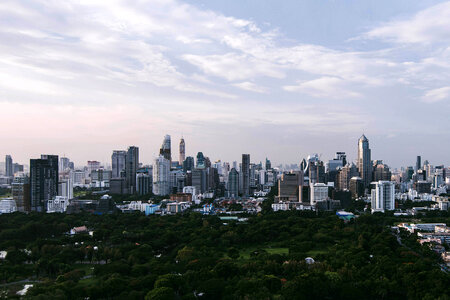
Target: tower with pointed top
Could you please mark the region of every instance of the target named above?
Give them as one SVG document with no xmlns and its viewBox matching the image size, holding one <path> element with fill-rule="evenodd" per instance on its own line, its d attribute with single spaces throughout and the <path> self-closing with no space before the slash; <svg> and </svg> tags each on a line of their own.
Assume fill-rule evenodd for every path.
<svg viewBox="0 0 450 300">
<path fill-rule="evenodd" d="M 358 170 L 362 179 L 364 186 L 367 187 L 370 185 L 372 178 L 372 170 L 371 155 L 371 151 L 369 147 L 369 141 L 364 134 L 359 138 L 358 143 L 358 163 L 357 161 L 358 166 Z"/>
<path fill-rule="evenodd" d="M 180 141 L 179 150 L 179 164 L 182 165 L 183 165 L 183 163 L 185 159 L 185 142 L 183 136 Z"/>
</svg>

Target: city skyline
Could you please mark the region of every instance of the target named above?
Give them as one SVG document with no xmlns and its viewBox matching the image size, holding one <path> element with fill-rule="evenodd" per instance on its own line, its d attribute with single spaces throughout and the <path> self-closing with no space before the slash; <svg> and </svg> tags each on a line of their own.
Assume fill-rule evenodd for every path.
<svg viewBox="0 0 450 300">
<path fill-rule="evenodd" d="M 141 161 L 150 163 L 158 154 L 162 136 L 169 133 L 176 142 L 183 136 L 186 141 L 186 156 L 193 156 L 200 151 L 213 160 L 239 161 L 241 153 L 249 153 L 256 163 L 268 157 L 276 164 L 297 163 L 314 152 L 331 159 L 336 151 L 345 151 L 352 162 L 358 157 L 355 142 L 363 133 L 370 138 L 373 160 L 381 159 L 391 167 L 413 166 L 417 154 L 435 164 L 450 165 L 450 158 L 446 152 L 450 145 L 450 132 L 445 129 L 450 101 L 449 52 L 450 2 L 429 0 L 414 3 L 406 0 L 349 3 L 306 1 L 265 1 L 262 6 L 259 1 L 246 0 L 234 3 L 219 1 L 169 1 L 144 1 L 132 4 L 120 1 L 46 3 L 39 1 L 26 2 L 4 1 L 0 4 L 0 117 L 7 126 L 1 132 L 0 155 L 12 154 L 14 160 L 23 163 L 44 153 L 64 155 L 81 165 L 90 160 L 109 161 L 112 151 L 134 145 L 140 147 Z M 179 152 L 172 146 L 175 160 Z"/>
</svg>

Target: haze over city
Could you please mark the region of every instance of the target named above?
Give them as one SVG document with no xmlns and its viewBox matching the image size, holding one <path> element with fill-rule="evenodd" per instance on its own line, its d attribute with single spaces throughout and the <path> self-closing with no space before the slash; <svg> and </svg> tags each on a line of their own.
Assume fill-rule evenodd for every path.
<svg viewBox="0 0 450 300">
<path fill-rule="evenodd" d="M 66 155 L 78 164 L 85 164 L 87 160 L 109 161 L 112 150 L 134 145 L 140 147 L 141 162 L 151 162 L 158 153 L 162 136 L 169 133 L 176 144 L 183 135 L 186 141 L 186 153 L 193 156 L 200 150 L 214 160 L 239 161 L 241 153 L 251 153 L 253 162 L 262 161 L 268 156 L 274 163 L 298 163 L 311 153 L 321 153 L 324 158 L 332 158 L 335 151 L 346 151 L 350 161 L 356 160 L 357 140 L 363 132 L 370 139 L 373 159 L 381 159 L 392 167 L 413 165 L 417 154 L 435 164 L 449 164 L 450 132 L 447 128 L 450 96 L 450 1 L 362 1 L 355 2 L 321 1 L 239 1 L 171 1 L 124 1 L 1 1 L 0 6 L 0 115 L 2 122 L 0 155 L 13 153 L 15 161 L 25 163 L 43 153 Z"/>
</svg>

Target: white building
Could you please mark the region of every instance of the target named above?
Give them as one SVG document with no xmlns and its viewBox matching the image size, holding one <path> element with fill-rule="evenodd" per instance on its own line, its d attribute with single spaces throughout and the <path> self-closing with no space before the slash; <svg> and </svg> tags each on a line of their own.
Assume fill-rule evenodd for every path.
<svg viewBox="0 0 450 300">
<path fill-rule="evenodd" d="M 372 209 L 371 207 L 372 212 L 383 212 L 386 210 L 395 210 L 395 186 L 394 182 L 388 181 L 379 181 L 371 183 L 376 186 L 372 189 L 371 196 L 371 203 Z"/>
<path fill-rule="evenodd" d="M 48 200 L 47 205 L 47 213 L 63 213 L 66 211 L 67 207 L 69 204 L 69 199 L 66 197 L 60 196 L 56 196 L 55 198 Z"/>
<path fill-rule="evenodd" d="M 194 204 L 198 204 L 201 202 L 197 199 L 196 190 L 195 186 L 185 186 L 183 189 L 183 193 L 187 194 L 191 194 L 192 196 L 192 202 L 196 203 Z"/>
<path fill-rule="evenodd" d="M 310 184 L 310 203 L 311 205 L 315 205 L 318 201 L 323 201 L 327 199 L 328 197 L 328 187 L 326 184 L 322 183 L 317 183 L 313 184 Z"/>
<path fill-rule="evenodd" d="M 66 197 L 68 199 L 72 199 L 74 198 L 73 189 L 73 182 L 72 175 L 70 175 L 69 178 L 64 179 L 59 182 L 58 185 L 58 196 Z"/>
<path fill-rule="evenodd" d="M 170 172 L 170 161 L 166 159 L 161 155 L 155 159 L 153 167 L 153 194 L 160 196 L 168 195 L 170 192 L 170 180 L 169 176 Z"/>
<path fill-rule="evenodd" d="M 13 199 L 7 198 L 9 199 L 4 199 L 0 200 L 0 214 L 12 213 L 17 211 L 17 208 L 16 203 Z"/>
</svg>

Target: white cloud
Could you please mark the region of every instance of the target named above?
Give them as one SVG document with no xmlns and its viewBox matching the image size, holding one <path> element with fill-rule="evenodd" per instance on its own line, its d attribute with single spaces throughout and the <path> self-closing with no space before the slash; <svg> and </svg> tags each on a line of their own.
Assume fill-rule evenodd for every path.
<svg viewBox="0 0 450 300">
<path fill-rule="evenodd" d="M 244 82 L 242 82 L 234 84 L 233 85 L 241 89 L 258 93 L 267 93 L 267 89 L 263 87 L 259 86 L 254 83 L 246 81 Z"/>
<path fill-rule="evenodd" d="M 315 97 L 327 99 L 340 99 L 360 97 L 362 95 L 346 87 L 346 83 L 344 80 L 334 77 L 322 77 L 311 81 L 301 82 L 298 85 L 286 86 L 283 88 L 287 91 L 296 92 L 301 92 Z"/>
<path fill-rule="evenodd" d="M 431 103 L 439 102 L 445 100 L 450 100 L 450 86 L 446 86 L 448 87 L 443 87 L 427 91 L 422 98 L 424 102 Z"/>
<path fill-rule="evenodd" d="M 450 2 L 444 2 L 446 3 L 441 3 L 419 12 L 413 17 L 409 19 L 393 21 L 379 27 L 375 28 L 367 33 L 367 37 L 386 40 L 401 43 L 420 43 L 424 44 L 437 43 L 448 43 L 450 40 Z"/>
</svg>

